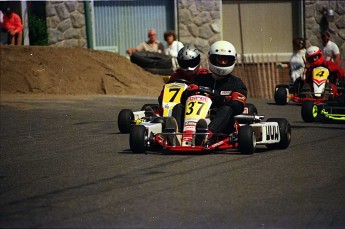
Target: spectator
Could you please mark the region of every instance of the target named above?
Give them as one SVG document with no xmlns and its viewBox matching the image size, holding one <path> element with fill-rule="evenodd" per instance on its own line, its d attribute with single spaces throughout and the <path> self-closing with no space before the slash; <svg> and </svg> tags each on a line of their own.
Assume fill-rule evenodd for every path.
<svg viewBox="0 0 345 229">
<path fill-rule="evenodd" d="M 13 12 L 12 8 L 8 7 L 7 6 L 5 13 L 3 17 L 3 29 L 7 31 L 10 36 L 10 44 L 13 45 L 21 45 L 22 43 L 22 33 L 23 27 L 20 16 L 17 14 Z"/>
<path fill-rule="evenodd" d="M 149 40 L 141 43 L 135 48 L 131 48 L 126 51 L 129 55 L 138 51 L 145 51 L 163 53 L 164 51 L 164 47 L 162 43 L 156 40 L 157 35 L 155 30 L 154 29 L 150 29 L 148 32 L 148 36 Z"/>
<path fill-rule="evenodd" d="M 298 37 L 298 38 L 293 39 L 293 54 L 290 59 L 290 75 L 292 79 L 293 83 L 294 82 L 299 78 L 304 79 L 305 63 L 306 62 L 305 57 L 306 49 L 305 44 L 305 40 L 302 38 Z"/>
<path fill-rule="evenodd" d="M 324 55 L 325 59 L 325 61 L 332 61 L 336 64 L 341 67 L 340 52 L 338 47 L 335 43 L 330 40 L 330 35 L 328 31 L 326 31 L 321 33 L 321 36 L 323 47 L 322 51 Z"/>
<path fill-rule="evenodd" d="M 305 41 L 302 37 L 298 37 L 293 39 L 293 54 L 290 59 L 290 75 L 294 85 L 295 93 L 298 94 L 301 89 L 303 85 L 303 80 L 305 80 L 305 67 L 306 62 L 305 57 L 306 49 L 305 45 Z"/>
<path fill-rule="evenodd" d="M 165 53 L 165 54 L 171 56 L 172 58 L 172 63 L 173 71 L 177 70 L 179 66 L 178 65 L 177 58 L 179 50 L 185 46 L 180 42 L 176 40 L 176 34 L 172 31 L 166 31 L 164 34 L 164 38 L 167 43 L 168 44 L 164 47 Z"/>
<path fill-rule="evenodd" d="M 1 32 L 3 21 L 3 13 L 0 8 L 0 30 Z"/>
</svg>

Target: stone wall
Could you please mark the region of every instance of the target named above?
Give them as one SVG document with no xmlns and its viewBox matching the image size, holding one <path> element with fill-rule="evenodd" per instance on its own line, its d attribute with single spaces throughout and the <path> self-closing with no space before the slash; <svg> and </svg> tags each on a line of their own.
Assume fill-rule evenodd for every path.
<svg viewBox="0 0 345 229">
<path fill-rule="evenodd" d="M 85 22 L 84 7 L 84 3 L 81 1 L 46 1 L 47 28 L 48 32 L 48 44 L 52 46 L 58 46 L 71 47 L 69 46 L 87 47 L 86 32 Z"/>
<path fill-rule="evenodd" d="M 192 44 L 202 52 L 202 64 L 205 68 L 206 63 L 205 58 L 211 44 L 216 41 L 221 39 L 221 0 L 178 0 L 178 10 L 177 14 L 178 20 L 178 28 L 179 40 L 185 44 Z"/>
<path fill-rule="evenodd" d="M 326 1 L 322 0 L 305 0 L 305 25 L 306 33 L 307 45 L 315 45 L 321 47 L 322 43 L 321 44 L 320 34 L 321 30 L 328 28 L 331 35 L 331 40 L 337 44 L 340 50 L 343 66 L 345 66 L 345 1 L 343 0 Z M 334 18 L 328 17 L 324 14 L 324 9 L 332 9 L 334 12 Z"/>
</svg>

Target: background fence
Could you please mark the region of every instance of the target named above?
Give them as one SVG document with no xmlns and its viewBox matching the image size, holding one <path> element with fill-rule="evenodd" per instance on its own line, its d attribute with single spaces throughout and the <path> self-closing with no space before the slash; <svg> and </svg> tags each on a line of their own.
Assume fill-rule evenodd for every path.
<svg viewBox="0 0 345 229">
<path fill-rule="evenodd" d="M 274 99 L 274 89 L 277 84 L 287 84 L 291 83 L 291 79 L 289 75 L 289 69 L 287 63 L 282 63 L 278 60 L 278 56 L 273 54 L 261 55 L 250 55 L 241 56 L 234 70 L 234 74 L 243 80 L 248 89 L 248 98 L 261 98 Z"/>
</svg>

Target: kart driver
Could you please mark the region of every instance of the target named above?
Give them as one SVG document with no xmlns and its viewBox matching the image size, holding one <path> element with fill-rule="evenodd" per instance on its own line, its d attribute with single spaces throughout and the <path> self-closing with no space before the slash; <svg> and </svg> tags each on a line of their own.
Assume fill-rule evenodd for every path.
<svg viewBox="0 0 345 229">
<path fill-rule="evenodd" d="M 173 114 L 178 123 L 179 127 L 183 122 L 184 106 L 185 99 L 193 94 L 193 90 L 197 89 L 200 86 L 209 87 L 214 94 L 212 98 L 212 108 L 216 111 L 208 126 L 205 119 L 200 119 L 196 125 L 196 133 L 209 132 L 208 138 L 212 139 L 212 133 L 219 133 L 230 134 L 234 127 L 234 116 L 243 113 L 247 95 L 247 89 L 242 80 L 231 74 L 235 66 L 237 54 L 234 46 L 229 41 L 217 41 L 211 45 L 208 55 L 209 67 L 211 73 L 197 75 L 194 79 L 195 84 L 190 85 L 182 96 L 180 105 L 179 103 L 174 107 Z M 196 140 L 196 144 L 200 144 L 206 140 L 202 135 L 197 135 Z"/>
<path fill-rule="evenodd" d="M 192 82 L 195 76 L 198 74 L 202 75 L 203 74 L 207 74 L 209 73 L 208 69 L 202 68 L 200 68 L 200 62 L 201 58 L 199 50 L 195 48 L 195 47 L 191 45 L 187 45 L 179 50 L 178 54 L 177 59 L 179 66 L 179 67 L 171 76 L 167 82 L 168 83 L 174 82 L 175 80 L 179 79 L 183 79 L 189 81 L 187 82 Z M 163 94 L 164 90 L 162 90 L 159 97 L 158 96 L 159 107 L 156 112 L 158 115 L 162 116 L 163 112 L 162 104 Z"/>
<path fill-rule="evenodd" d="M 317 67 L 324 67 L 328 69 L 329 71 L 329 75 L 328 79 L 332 84 L 332 89 L 335 95 L 339 94 L 338 93 L 336 84 L 339 79 L 343 79 L 344 77 L 344 72 L 338 65 L 331 61 L 326 61 L 322 52 L 321 49 L 316 46 L 312 46 L 307 49 L 306 54 L 306 59 L 309 66 L 306 71 L 306 82 L 310 84 L 311 88 L 313 86 L 312 77 L 313 69 Z"/>
</svg>

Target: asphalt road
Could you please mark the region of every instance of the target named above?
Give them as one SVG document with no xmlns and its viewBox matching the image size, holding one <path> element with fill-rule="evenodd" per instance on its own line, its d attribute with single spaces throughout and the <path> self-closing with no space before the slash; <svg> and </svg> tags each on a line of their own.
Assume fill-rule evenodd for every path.
<svg viewBox="0 0 345 229">
<path fill-rule="evenodd" d="M 274 105 L 268 100 L 249 100 L 257 106 L 259 113 L 269 117 L 286 117 L 292 126 L 292 141 L 288 149 L 271 151 L 261 146 L 254 155 L 241 155 L 235 150 L 215 154 L 197 155 L 165 155 L 160 152 L 148 152 L 148 154 L 134 154 L 129 150 L 128 135 L 119 133 L 117 126 L 117 115 L 121 108 L 140 109 L 143 104 L 156 101 L 152 98 L 105 97 L 78 99 L 26 99 L 1 101 L 0 178 L 0 227 L 64 227 L 83 228 L 87 227 L 138 228 L 345 228 L 345 123 L 304 123 L 300 116 L 300 107 L 295 105 L 279 106 Z"/>
</svg>

